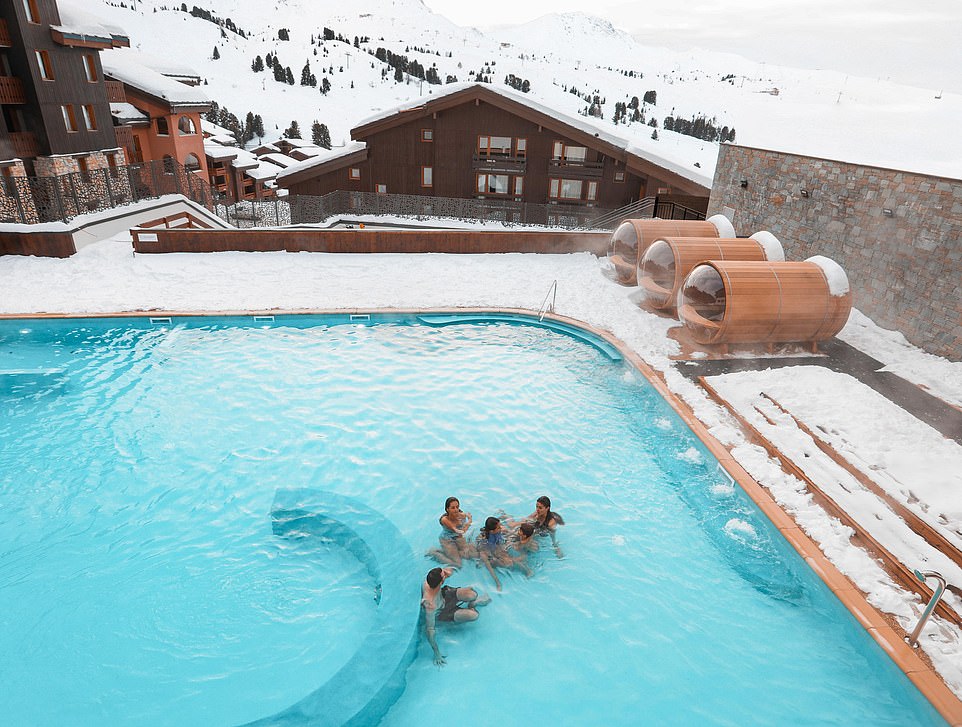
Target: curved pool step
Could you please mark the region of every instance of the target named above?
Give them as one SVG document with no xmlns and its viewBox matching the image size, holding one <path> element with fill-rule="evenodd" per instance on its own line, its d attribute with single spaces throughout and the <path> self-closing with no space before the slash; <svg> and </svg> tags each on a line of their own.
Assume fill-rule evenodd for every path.
<svg viewBox="0 0 962 727">
<path fill-rule="evenodd" d="M 379 722 L 404 691 L 407 669 L 416 656 L 420 607 L 420 580 L 423 576 L 417 569 L 418 560 L 406 540 L 394 525 L 381 514 L 355 499 L 315 489 L 281 489 L 276 492 L 271 514 L 274 535 L 282 536 L 310 536 L 345 547 L 362 562 L 375 581 L 374 596 L 378 605 L 371 630 L 351 659 L 321 687 L 290 707 L 272 716 L 249 723 L 246 727 L 309 725 L 323 727 L 372 725 Z"/>
<path fill-rule="evenodd" d="M 600 351 L 613 361 L 622 361 L 623 357 L 620 351 L 613 345 L 596 335 L 582 329 L 561 322 L 546 318 L 539 321 L 536 317 L 517 314 L 503 313 L 468 313 L 464 314 L 428 315 L 417 315 L 418 321 L 436 327 L 461 324 L 471 324 L 495 322 L 504 322 L 519 325 L 527 325 L 542 328 L 563 334 L 588 344 Z"/>
</svg>

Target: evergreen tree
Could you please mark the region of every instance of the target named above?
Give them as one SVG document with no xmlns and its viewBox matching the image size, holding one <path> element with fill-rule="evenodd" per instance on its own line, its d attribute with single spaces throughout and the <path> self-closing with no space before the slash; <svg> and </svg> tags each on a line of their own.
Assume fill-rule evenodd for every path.
<svg viewBox="0 0 962 727">
<path fill-rule="evenodd" d="M 650 91 L 645 92 L 643 99 L 644 103 L 650 104 L 652 105 L 656 105 L 656 91 L 652 90 L 648 90 Z"/>
<path fill-rule="evenodd" d="M 399 82 L 403 81 L 403 73 L 401 67 L 397 66 L 395 70 L 394 78 L 395 82 Z"/>
<path fill-rule="evenodd" d="M 220 54 L 218 49 L 216 45 L 215 45 L 213 50 L 212 59 L 216 60 L 220 58 Z"/>
<path fill-rule="evenodd" d="M 653 129 L 651 136 L 651 139 L 656 140 L 660 139 L 659 138 L 657 129 Z"/>
<path fill-rule="evenodd" d="M 311 135 L 312 143 L 318 146 L 321 146 L 321 125 L 319 121 L 315 120 L 312 125 L 311 131 Z"/>
<path fill-rule="evenodd" d="M 243 128 L 243 133 L 241 141 L 241 145 L 244 146 L 248 142 L 252 140 L 255 134 L 254 125 L 255 127 L 255 118 L 253 113 L 249 111 L 246 116 Z"/>
<path fill-rule="evenodd" d="M 311 83 L 312 74 L 310 70 L 310 66 L 309 62 L 306 62 L 301 74 L 300 85 L 305 86 L 313 85 Z"/>
<path fill-rule="evenodd" d="M 273 70 L 274 80 L 281 83 L 286 83 L 286 75 L 282 66 L 276 61 Z"/>
<path fill-rule="evenodd" d="M 262 59 L 260 55 L 258 55 L 253 62 L 251 67 L 253 72 L 259 72 L 263 71 L 265 67 Z"/>
<path fill-rule="evenodd" d="M 628 108 L 634 110 L 638 109 L 639 105 L 639 100 L 637 96 L 633 96 L 628 104 Z"/>
<path fill-rule="evenodd" d="M 266 55 L 265 60 L 266 67 L 273 68 L 274 64 L 274 57 L 269 51 Z"/>
<path fill-rule="evenodd" d="M 265 133 L 262 117 L 258 114 L 255 114 L 253 119 L 252 130 L 253 134 L 260 140 L 264 137 Z"/>
<path fill-rule="evenodd" d="M 321 84 L 321 92 L 324 96 L 330 91 L 331 85 L 327 77 L 323 77 Z"/>
<path fill-rule="evenodd" d="M 288 128 L 284 131 L 283 136 L 287 138 L 294 139 L 301 139 L 301 134 L 299 128 L 298 122 L 295 120 L 293 120 Z"/>
<path fill-rule="evenodd" d="M 289 66 L 285 70 L 285 77 L 284 79 L 288 85 L 292 85 L 293 86 L 295 82 L 293 74 Z"/>
<path fill-rule="evenodd" d="M 289 32 L 287 28 L 282 28 L 278 30 L 278 36 L 279 40 L 284 41 L 289 41 Z"/>
</svg>

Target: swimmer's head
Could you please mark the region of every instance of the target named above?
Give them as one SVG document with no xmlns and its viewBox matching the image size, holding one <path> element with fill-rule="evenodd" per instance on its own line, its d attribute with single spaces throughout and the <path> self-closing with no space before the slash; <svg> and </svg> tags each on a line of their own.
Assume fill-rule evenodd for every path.
<svg viewBox="0 0 962 727">
<path fill-rule="evenodd" d="M 429 571 L 426 577 L 426 581 L 430 588 L 434 588 L 441 584 L 445 577 L 450 574 L 449 570 L 446 574 L 444 569 L 438 567 Z"/>
<path fill-rule="evenodd" d="M 532 523 L 528 522 L 525 522 L 520 525 L 519 530 L 521 534 L 525 536 L 525 539 L 532 537 L 534 533 L 534 527 Z"/>
</svg>

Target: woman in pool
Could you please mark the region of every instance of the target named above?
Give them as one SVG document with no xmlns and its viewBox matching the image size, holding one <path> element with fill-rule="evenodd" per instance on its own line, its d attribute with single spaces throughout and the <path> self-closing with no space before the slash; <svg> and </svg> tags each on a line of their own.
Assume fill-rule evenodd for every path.
<svg viewBox="0 0 962 727">
<path fill-rule="evenodd" d="M 428 551 L 428 555 L 439 561 L 460 568 L 463 558 L 477 558 L 477 552 L 475 547 L 468 544 L 464 536 L 470 528 L 472 523 L 472 514 L 461 511 L 459 499 L 453 497 L 448 497 L 445 502 L 445 513 L 438 519 L 442 529 L 439 538 L 439 548 Z"/>
<path fill-rule="evenodd" d="M 529 577 L 533 574 L 523 558 L 519 559 L 512 558 L 507 551 L 502 523 L 496 516 L 487 518 L 476 539 L 476 547 L 479 559 L 485 566 L 495 582 L 498 592 L 502 589 L 501 583 L 494 568 L 499 567 L 509 568 L 516 567 Z"/>
<path fill-rule="evenodd" d="M 558 513 L 551 511 L 551 500 L 546 496 L 542 496 L 537 499 L 535 511 L 525 519 L 532 524 L 536 534 L 540 536 L 549 535 L 551 539 L 554 550 L 558 558 L 562 558 L 563 554 L 557 542 L 556 535 L 556 528 L 560 525 L 564 525 L 564 520 Z"/>
</svg>

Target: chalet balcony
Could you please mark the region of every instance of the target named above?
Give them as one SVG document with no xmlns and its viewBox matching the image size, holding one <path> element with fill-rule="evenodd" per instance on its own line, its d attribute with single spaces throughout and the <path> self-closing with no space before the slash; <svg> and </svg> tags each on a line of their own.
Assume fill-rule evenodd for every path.
<svg viewBox="0 0 962 727">
<path fill-rule="evenodd" d="M 38 156 L 41 152 L 38 140 L 36 136 L 33 132 L 10 132 L 8 136 L 13 156 L 20 158 L 32 158 Z"/>
<path fill-rule="evenodd" d="M 0 18 L 0 47 L 7 48 L 13 47 L 7 23 L 5 19 Z"/>
<path fill-rule="evenodd" d="M 26 103 L 26 98 L 22 81 L 18 78 L 13 76 L 0 76 L 0 104 L 22 104 Z"/>
<path fill-rule="evenodd" d="M 473 154 L 473 170 L 491 173 L 500 173 L 520 175 L 525 173 L 526 165 L 526 157 L 498 156 L 493 156 Z"/>
<path fill-rule="evenodd" d="M 569 178 L 599 178 L 603 175 L 604 163 L 600 162 L 577 161 L 560 159 L 553 159 L 548 162 L 548 172 L 550 176 Z"/>
<path fill-rule="evenodd" d="M 115 136 L 117 145 L 123 148 L 127 151 L 128 156 L 132 156 L 135 148 L 133 130 L 128 126 L 121 125 L 114 127 Z M 128 159 L 129 162 L 135 161 L 132 159 Z"/>
<path fill-rule="evenodd" d="M 118 81 L 114 81 L 106 80 L 105 85 L 108 103 L 126 103 L 126 98 L 123 83 Z"/>
</svg>

